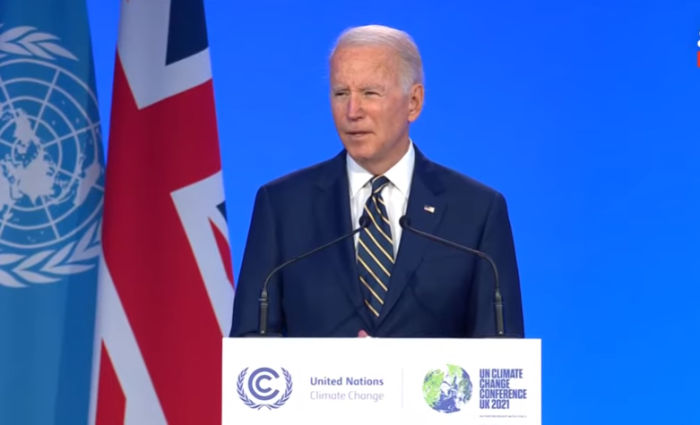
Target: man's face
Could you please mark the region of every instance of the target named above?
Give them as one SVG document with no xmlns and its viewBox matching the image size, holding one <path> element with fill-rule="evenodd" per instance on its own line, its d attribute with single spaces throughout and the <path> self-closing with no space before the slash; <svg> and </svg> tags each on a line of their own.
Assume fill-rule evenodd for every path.
<svg viewBox="0 0 700 425">
<path fill-rule="evenodd" d="M 371 172 L 377 174 L 382 173 L 400 159 L 408 146 L 408 125 L 418 117 L 422 103 L 422 86 L 416 86 L 408 93 L 404 93 L 400 84 L 399 59 L 396 53 L 386 48 L 378 47 L 340 47 L 334 54 L 331 60 L 331 105 L 335 125 L 343 144 L 351 157 Z"/>
</svg>

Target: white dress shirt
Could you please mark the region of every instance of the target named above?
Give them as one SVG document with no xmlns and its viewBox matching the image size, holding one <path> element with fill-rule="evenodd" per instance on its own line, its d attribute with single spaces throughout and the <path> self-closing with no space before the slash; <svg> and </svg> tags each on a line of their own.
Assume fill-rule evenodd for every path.
<svg viewBox="0 0 700 425">
<path fill-rule="evenodd" d="M 394 242 L 394 258 L 398 255 L 402 229 L 398 220 L 405 214 L 408 200 L 413 173 L 415 156 L 412 142 L 407 152 L 400 161 L 384 174 L 391 182 L 382 190 L 381 195 L 386 205 L 392 232 L 392 238 Z M 371 192 L 371 185 L 370 181 L 374 176 L 362 167 L 348 155 L 347 160 L 347 170 L 349 185 L 351 211 L 353 228 L 357 228 L 359 220 L 364 211 L 364 207 Z M 355 234 L 354 239 L 356 248 L 359 238 L 359 234 Z"/>
</svg>

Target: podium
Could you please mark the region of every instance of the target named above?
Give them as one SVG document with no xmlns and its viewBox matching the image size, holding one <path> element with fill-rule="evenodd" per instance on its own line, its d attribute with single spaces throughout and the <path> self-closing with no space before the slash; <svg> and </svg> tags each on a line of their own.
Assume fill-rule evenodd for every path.
<svg viewBox="0 0 700 425">
<path fill-rule="evenodd" d="M 369 425 L 418 424 L 541 425 L 541 341 L 537 339 L 431 339 L 329 338 L 223 338 L 222 425 L 304 424 L 309 425 L 352 424 Z"/>
</svg>

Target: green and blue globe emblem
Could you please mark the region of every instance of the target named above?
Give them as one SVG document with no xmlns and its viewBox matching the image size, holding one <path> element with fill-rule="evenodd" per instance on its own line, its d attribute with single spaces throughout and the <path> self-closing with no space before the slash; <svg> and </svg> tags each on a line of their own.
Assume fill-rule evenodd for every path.
<svg viewBox="0 0 700 425">
<path fill-rule="evenodd" d="M 442 413 L 451 413 L 460 411 L 469 401 L 472 397 L 473 385 L 467 372 L 459 366 L 447 364 L 444 368 L 432 370 L 426 374 L 423 384 L 423 395 L 426 402 L 432 409 Z"/>
</svg>

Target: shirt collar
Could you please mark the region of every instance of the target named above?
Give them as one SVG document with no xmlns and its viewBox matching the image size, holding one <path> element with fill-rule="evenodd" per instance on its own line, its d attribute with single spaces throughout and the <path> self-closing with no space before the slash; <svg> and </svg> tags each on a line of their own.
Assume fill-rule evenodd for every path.
<svg viewBox="0 0 700 425">
<path fill-rule="evenodd" d="M 397 189 L 401 192 L 403 196 L 408 198 L 414 166 L 415 153 L 412 140 L 410 141 L 409 148 L 405 155 L 401 158 L 402 159 L 384 174 Z M 355 161 L 347 154 L 347 171 L 349 182 L 350 195 L 354 198 L 358 193 L 370 180 L 374 176 Z"/>
</svg>

